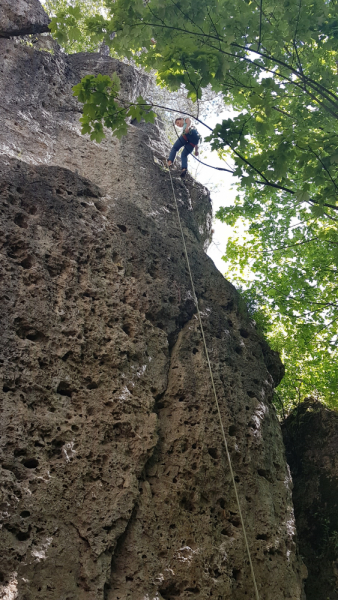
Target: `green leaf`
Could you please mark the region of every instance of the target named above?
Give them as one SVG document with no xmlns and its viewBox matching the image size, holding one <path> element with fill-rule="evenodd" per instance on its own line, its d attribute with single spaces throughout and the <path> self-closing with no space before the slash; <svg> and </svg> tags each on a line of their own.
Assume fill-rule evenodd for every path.
<svg viewBox="0 0 338 600">
<path fill-rule="evenodd" d="M 82 135 L 83 135 L 87 134 L 91 132 L 91 128 L 89 124 L 83 124 L 81 131 Z"/>
<path fill-rule="evenodd" d="M 91 133 L 90 137 L 92 141 L 96 141 L 97 143 L 101 143 L 102 140 L 106 137 L 103 131 L 95 131 Z"/>
<path fill-rule="evenodd" d="M 308 192 L 303 190 L 296 193 L 296 197 L 299 202 L 307 202 L 310 198 L 310 196 Z"/>
<path fill-rule="evenodd" d="M 95 118 L 97 114 L 97 108 L 95 104 L 87 103 L 84 106 L 83 110 L 83 114 L 88 116 L 92 119 L 96 119 Z"/>
</svg>

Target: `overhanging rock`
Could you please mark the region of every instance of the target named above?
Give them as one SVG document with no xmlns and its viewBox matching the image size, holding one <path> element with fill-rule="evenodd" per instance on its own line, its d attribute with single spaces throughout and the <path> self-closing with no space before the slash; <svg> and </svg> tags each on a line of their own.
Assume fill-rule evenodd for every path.
<svg viewBox="0 0 338 600">
<path fill-rule="evenodd" d="M 49 17 L 42 7 L 38 0 L 0 0 L 0 37 L 22 36 L 24 35 L 48 32 Z"/>
</svg>

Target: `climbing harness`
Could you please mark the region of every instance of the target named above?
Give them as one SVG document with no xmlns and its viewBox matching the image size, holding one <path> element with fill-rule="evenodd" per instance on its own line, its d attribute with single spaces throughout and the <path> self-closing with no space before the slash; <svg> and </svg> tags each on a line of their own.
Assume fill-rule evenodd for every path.
<svg viewBox="0 0 338 600">
<path fill-rule="evenodd" d="M 188 144 L 190 144 L 194 148 L 198 145 L 191 143 L 193 142 L 190 142 L 185 134 L 182 134 L 182 136 L 186 142 Z"/>
<path fill-rule="evenodd" d="M 227 458 L 238 509 L 244 538 L 250 566 L 256 600 L 260 600 L 251 555 L 241 508 L 233 469 L 227 441 L 224 429 L 215 385 L 205 337 L 199 305 L 195 290 L 186 243 L 182 226 L 175 192 L 170 167 L 169 168 L 169 172 L 171 184 L 181 235 L 191 284 L 194 302 L 197 310 L 198 319 L 202 337 L 206 357 L 209 370 L 212 388 L 219 419 L 220 426 Z"/>
</svg>

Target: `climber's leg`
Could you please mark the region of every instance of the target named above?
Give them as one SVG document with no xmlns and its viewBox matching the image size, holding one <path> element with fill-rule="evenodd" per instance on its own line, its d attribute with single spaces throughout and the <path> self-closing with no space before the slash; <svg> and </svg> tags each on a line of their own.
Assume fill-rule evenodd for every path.
<svg viewBox="0 0 338 600">
<path fill-rule="evenodd" d="M 168 161 L 168 165 L 171 166 L 171 165 L 174 161 L 177 153 L 180 148 L 186 143 L 184 139 L 181 136 L 175 143 L 173 146 L 169 155 Z"/>
<path fill-rule="evenodd" d="M 186 144 L 182 152 L 181 157 L 182 170 L 181 177 L 185 177 L 187 171 L 188 159 L 188 155 L 193 151 L 194 147 L 189 144 Z"/>
</svg>

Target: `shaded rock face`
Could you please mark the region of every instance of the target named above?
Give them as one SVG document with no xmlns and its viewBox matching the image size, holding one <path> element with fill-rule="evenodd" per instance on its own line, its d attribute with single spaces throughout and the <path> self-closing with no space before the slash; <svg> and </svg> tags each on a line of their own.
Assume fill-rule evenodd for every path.
<svg viewBox="0 0 338 600">
<path fill-rule="evenodd" d="M 283 425 L 283 434 L 294 483 L 293 497 L 300 551 L 308 570 L 308 578 L 306 582 L 306 596 L 308 600 L 338 600 L 338 468 L 337 464 L 338 444 L 338 413 L 309 398 L 295 411 L 288 418 Z"/>
<path fill-rule="evenodd" d="M 130 126 L 128 136 L 120 142 L 108 136 L 100 146 L 80 136 L 79 109 L 70 89 L 86 72 L 119 72 L 125 94 L 133 98 L 146 91 L 147 80 L 128 66 L 98 55 L 66 56 L 35 51 L 11 40 L 0 40 L 2 55 L 7 57 L 1 68 L 0 196 L 1 206 L 1 374 L 1 466 L 0 597 L 27 600 L 126 600 L 223 599 L 247 600 L 254 597 L 247 557 L 212 394 L 168 175 L 158 163 L 167 152 L 161 129 L 153 125 Z M 174 183 L 198 296 L 224 424 L 227 433 L 261 600 L 302 599 L 303 566 L 296 553 L 290 478 L 286 464 L 280 428 L 270 399 L 281 370 L 278 358 L 266 347 L 240 306 L 235 289 L 219 273 L 202 249 L 210 237 L 211 206 L 208 192 L 190 179 L 184 184 L 174 174 Z"/>
<path fill-rule="evenodd" d="M 0 37 L 6 37 L 48 32 L 49 17 L 42 7 L 38 0 L 1 0 L 0 7 Z"/>
</svg>

